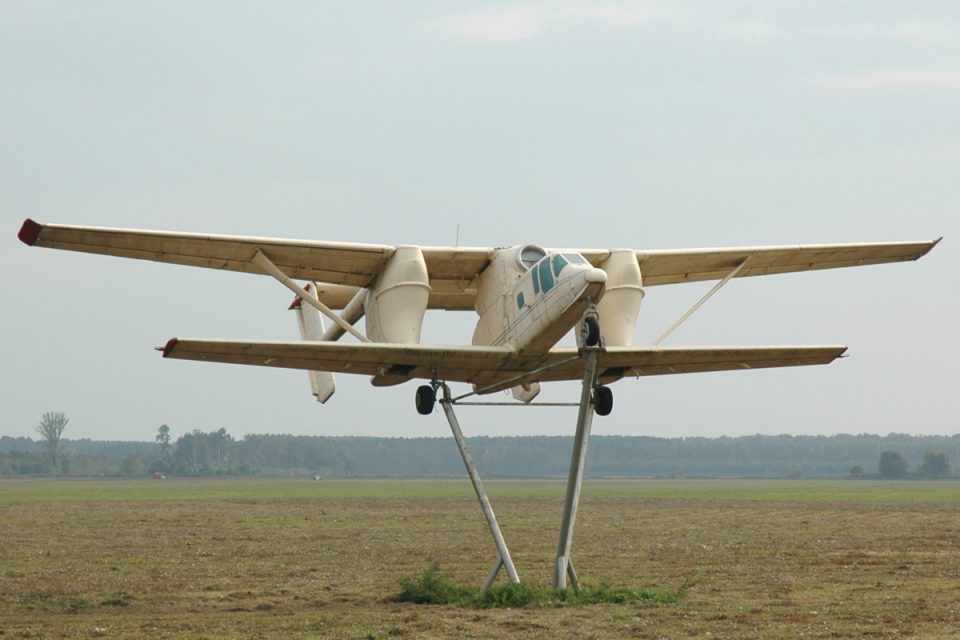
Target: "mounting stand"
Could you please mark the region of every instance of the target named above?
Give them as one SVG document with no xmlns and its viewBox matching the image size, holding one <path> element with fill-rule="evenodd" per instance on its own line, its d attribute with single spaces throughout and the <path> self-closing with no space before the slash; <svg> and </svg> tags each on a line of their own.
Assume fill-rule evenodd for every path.
<svg viewBox="0 0 960 640">
<path fill-rule="evenodd" d="M 495 515 L 478 473 L 467 448 L 461 429 L 454 410 L 449 388 L 444 382 L 438 385 L 442 390 L 443 396 L 439 401 L 445 413 L 458 448 L 489 527 L 497 549 L 498 557 L 483 586 L 483 591 L 487 591 L 494 582 L 501 568 L 505 569 L 511 582 L 515 584 L 521 582 L 507 547 Z"/>
<path fill-rule="evenodd" d="M 575 590 L 580 587 L 571 557 L 572 540 L 585 466 L 587 448 L 594 412 L 594 391 L 597 381 L 598 354 L 603 348 L 598 346 L 588 347 L 583 346 L 577 358 L 583 358 L 585 364 L 583 378 L 577 425 L 569 472 L 563 517 L 556 559 L 554 585 L 558 589 L 567 589 L 568 579 Z M 433 386 L 442 390 L 442 398 L 438 400 L 444 411 L 497 548 L 498 557 L 483 586 L 484 591 L 488 590 L 495 580 L 501 568 L 505 569 L 512 583 L 519 583 L 519 577 L 478 473 L 466 446 L 460 426 L 454 410 L 454 405 L 461 404 L 524 406 L 519 403 L 468 403 L 461 400 L 479 392 L 473 392 L 452 399 L 448 385 L 434 380 Z M 569 406 L 573 403 L 541 403 L 545 406 Z"/>
<path fill-rule="evenodd" d="M 569 471 L 563 517 L 556 559 L 554 585 L 555 589 L 566 589 L 568 575 L 574 589 L 580 588 L 570 554 L 577 510 L 580 496 L 587 451 L 587 444 L 591 429 L 594 411 L 593 389 L 596 384 L 598 347 L 583 347 L 582 352 L 584 357 L 585 365 L 576 431 Z"/>
</svg>

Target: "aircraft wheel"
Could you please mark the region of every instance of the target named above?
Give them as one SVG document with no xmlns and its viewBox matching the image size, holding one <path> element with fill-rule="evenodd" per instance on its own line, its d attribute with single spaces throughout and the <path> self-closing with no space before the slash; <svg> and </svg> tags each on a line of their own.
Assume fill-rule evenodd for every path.
<svg viewBox="0 0 960 640">
<path fill-rule="evenodd" d="M 600 341 L 600 329 L 597 317 L 589 316 L 584 319 L 583 324 L 581 329 L 584 345 L 591 347 L 598 345 Z"/>
<path fill-rule="evenodd" d="M 416 408 L 419 414 L 424 415 L 428 415 L 432 413 L 436 398 L 435 390 L 430 385 L 422 385 L 417 388 L 415 399 Z"/>
<path fill-rule="evenodd" d="M 613 397 L 611 389 L 606 386 L 597 386 L 594 391 L 594 407 L 597 415 L 606 416 L 611 413 L 613 406 Z"/>
</svg>

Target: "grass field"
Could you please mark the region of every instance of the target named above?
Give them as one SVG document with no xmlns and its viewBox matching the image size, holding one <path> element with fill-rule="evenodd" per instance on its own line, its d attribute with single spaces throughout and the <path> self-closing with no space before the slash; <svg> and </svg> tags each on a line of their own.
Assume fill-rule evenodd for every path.
<svg viewBox="0 0 960 640">
<path fill-rule="evenodd" d="M 672 591 L 689 586 L 679 602 L 640 602 L 553 608 L 483 609 L 393 602 L 402 577 L 418 574 L 434 561 L 459 584 L 479 584 L 496 556 L 467 481 L 353 480 L 174 480 L 162 481 L 0 480 L 0 637 L 287 638 L 575 637 L 580 638 L 960 638 L 960 483 L 821 481 L 587 481 L 573 551 L 582 581 Z M 549 584 L 560 518 L 563 483 L 542 481 L 491 481 L 487 486 L 522 578 L 534 584 Z"/>
</svg>

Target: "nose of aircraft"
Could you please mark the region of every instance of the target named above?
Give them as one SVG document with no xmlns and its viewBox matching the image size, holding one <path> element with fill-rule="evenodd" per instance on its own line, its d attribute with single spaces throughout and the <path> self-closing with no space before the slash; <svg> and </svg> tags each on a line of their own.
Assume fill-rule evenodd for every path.
<svg viewBox="0 0 960 640">
<path fill-rule="evenodd" d="M 586 272 L 585 277 L 586 282 L 591 283 L 605 283 L 607 279 L 607 274 L 602 269 L 596 268 L 591 268 Z"/>
</svg>

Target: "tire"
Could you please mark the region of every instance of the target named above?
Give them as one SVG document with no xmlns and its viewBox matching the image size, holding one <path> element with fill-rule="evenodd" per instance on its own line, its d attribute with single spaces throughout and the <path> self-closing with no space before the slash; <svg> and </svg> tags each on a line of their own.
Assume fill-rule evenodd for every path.
<svg viewBox="0 0 960 640">
<path fill-rule="evenodd" d="M 594 407 L 597 415 L 606 416 L 612 412 L 613 404 L 613 397 L 611 389 L 606 386 L 597 386 L 594 391 Z"/>
<path fill-rule="evenodd" d="M 432 387 L 428 385 L 423 385 L 418 387 L 415 396 L 415 404 L 418 413 L 422 415 L 428 415 L 432 413 L 436 399 L 436 395 Z"/>
<path fill-rule="evenodd" d="M 592 347 L 597 346 L 600 341 L 600 329 L 597 317 L 589 316 L 584 319 L 581 331 L 582 331 L 583 342 L 585 346 Z"/>
</svg>

